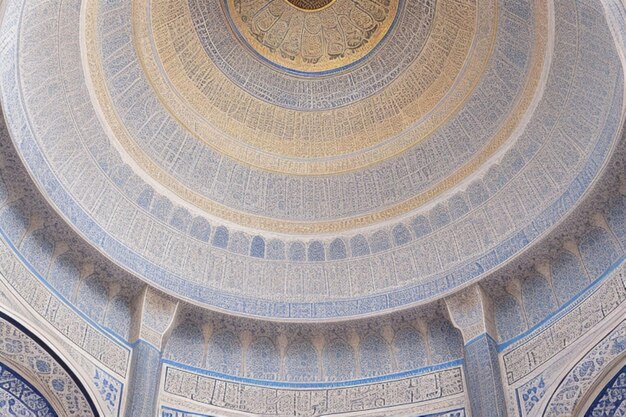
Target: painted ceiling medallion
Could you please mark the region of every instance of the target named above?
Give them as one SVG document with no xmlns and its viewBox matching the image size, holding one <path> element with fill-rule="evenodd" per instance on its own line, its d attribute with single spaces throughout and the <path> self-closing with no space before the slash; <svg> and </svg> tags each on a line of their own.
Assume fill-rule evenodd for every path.
<svg viewBox="0 0 626 417">
<path fill-rule="evenodd" d="M 368 54 L 384 37 L 391 27 L 398 9 L 398 0 L 389 0 L 228 0 L 235 27 L 255 51 L 268 60 L 277 65 L 294 71 L 309 73 L 332 71 L 353 63 Z"/>
</svg>

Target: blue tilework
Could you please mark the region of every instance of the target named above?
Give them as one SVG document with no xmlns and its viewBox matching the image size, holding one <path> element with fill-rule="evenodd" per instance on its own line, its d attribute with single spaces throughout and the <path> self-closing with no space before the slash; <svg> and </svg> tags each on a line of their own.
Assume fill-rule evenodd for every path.
<svg viewBox="0 0 626 417">
<path fill-rule="evenodd" d="M 9 417 L 16 417 L 20 416 L 29 417 L 57 417 L 58 415 L 45 397 L 23 377 L 4 363 L 0 362 L 0 414 Z"/>
<path fill-rule="evenodd" d="M 622 417 L 626 416 L 626 365 L 609 381 L 596 398 L 585 414 L 585 417 Z"/>
</svg>

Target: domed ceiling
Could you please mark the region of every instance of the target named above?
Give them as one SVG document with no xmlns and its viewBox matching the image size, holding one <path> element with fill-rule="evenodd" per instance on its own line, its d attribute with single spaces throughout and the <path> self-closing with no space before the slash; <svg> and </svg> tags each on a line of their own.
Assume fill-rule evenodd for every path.
<svg viewBox="0 0 626 417">
<path fill-rule="evenodd" d="M 293 320 L 335 319 L 386 312 L 438 298 L 485 276 L 506 264 L 559 224 L 597 180 L 618 143 L 623 123 L 624 83 L 615 42 L 601 12 L 581 4 L 581 12 L 543 2 L 480 0 L 166 0 L 87 2 L 78 7 L 64 2 L 47 6 L 62 24 L 45 20 L 44 6 L 22 10 L 13 59 L 0 63 L 15 79 L 2 82 L 2 99 L 16 149 L 46 198 L 83 238 L 117 264 L 159 289 L 195 304 L 240 315 Z M 41 39 L 41 24 L 48 26 L 49 37 Z"/>
</svg>

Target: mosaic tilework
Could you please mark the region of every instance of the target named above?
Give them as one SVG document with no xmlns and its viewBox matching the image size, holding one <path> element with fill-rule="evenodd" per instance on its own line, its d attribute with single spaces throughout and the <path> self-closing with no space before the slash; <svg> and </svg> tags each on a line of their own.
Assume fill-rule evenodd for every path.
<svg viewBox="0 0 626 417">
<path fill-rule="evenodd" d="M 609 211 L 607 215 L 607 221 L 617 237 L 622 244 L 622 246 L 626 246 L 626 195 L 615 194 L 609 203 Z"/>
<path fill-rule="evenodd" d="M 547 280 L 539 275 L 536 274 L 522 281 L 522 294 L 524 306 L 527 306 L 527 315 L 530 326 L 534 326 L 546 317 L 556 309 L 556 304 Z"/>
<path fill-rule="evenodd" d="M 149 344 L 143 341 L 139 341 L 134 347 L 133 353 L 134 357 L 133 368 L 131 375 L 131 379 L 128 384 L 129 388 L 129 398 L 123 415 L 130 417 L 142 417 L 155 415 L 157 411 L 157 402 L 159 386 L 159 379 L 161 368 L 159 362 L 161 355 L 159 351 Z"/>
<path fill-rule="evenodd" d="M 455 358 L 462 357 L 463 353 L 463 340 L 461 334 L 448 320 L 429 320 L 428 327 L 429 339 L 432 358 L 433 363 L 441 363 Z"/>
<path fill-rule="evenodd" d="M 339 338 L 331 341 L 325 346 L 323 354 L 323 364 L 324 366 L 323 373 L 329 381 L 334 381 L 350 380 L 356 378 L 356 361 L 355 352 L 349 344 Z M 418 366 L 409 368 L 412 369 L 418 368 Z"/>
<path fill-rule="evenodd" d="M 449 314 L 450 320 L 461 333 L 466 344 L 480 336 L 491 331 L 487 317 L 487 307 L 486 298 L 480 286 L 473 286 L 469 288 L 445 299 L 447 310 Z"/>
<path fill-rule="evenodd" d="M 177 356 L 177 358 L 182 358 L 185 356 Z M 263 379 L 263 378 L 262 377 L 262 379 Z"/>
<path fill-rule="evenodd" d="M 504 291 L 497 293 L 497 302 L 495 303 L 494 314 L 496 325 L 497 333 L 501 341 L 509 340 L 526 330 L 525 319 L 522 310 L 521 303 L 516 300 L 514 296 Z"/>
<path fill-rule="evenodd" d="M 242 357 L 239 339 L 234 333 L 227 331 L 215 333 L 208 342 L 207 356 L 206 361 L 209 364 L 214 364 L 215 370 L 219 372 L 227 372 L 236 375 L 240 374 L 242 363 Z M 312 356 L 306 352 L 298 351 L 294 353 L 294 358 L 298 356 L 296 367 L 305 369 L 309 369 L 316 366 L 315 361 L 315 355 Z M 303 375 L 295 370 L 294 375 Z M 310 359 L 313 363 L 308 363 Z"/>
<path fill-rule="evenodd" d="M 319 372 L 318 367 L 318 356 L 316 351 L 312 344 L 306 340 L 292 342 L 287 348 L 285 362 L 285 372 L 287 381 L 302 382 L 317 381 Z"/>
<path fill-rule="evenodd" d="M 426 354 L 427 350 L 425 345 L 425 341 L 421 334 L 413 328 L 408 326 L 402 328 L 395 333 L 393 345 L 398 368 L 400 371 L 413 369 L 417 369 L 426 365 L 428 359 Z"/>
<path fill-rule="evenodd" d="M 562 251 L 551 264 L 552 281 L 553 281 L 556 297 L 561 304 L 573 298 L 586 287 L 588 280 L 580 260 L 573 254 L 567 251 Z M 611 263 L 612 264 L 616 258 L 612 258 Z M 605 268 L 602 273 L 606 270 Z"/>
<path fill-rule="evenodd" d="M 122 398 L 123 384 L 115 378 L 104 371 L 100 369 L 96 369 L 96 372 L 93 378 L 93 382 L 100 396 L 104 401 L 107 408 L 112 415 L 119 416 Z"/>
<path fill-rule="evenodd" d="M 523 405 L 524 415 L 527 415 L 544 396 L 547 388 L 543 375 L 540 375 L 527 382 L 519 388 L 516 389 L 517 400 Z"/>
<path fill-rule="evenodd" d="M 217 5 L 201 2 L 193 2 L 191 15 L 184 3 L 155 1 L 148 16 L 143 8 L 133 8 L 137 16 L 134 31 L 147 34 L 139 39 L 139 58 L 148 65 L 136 70 L 132 47 L 110 56 L 106 49 L 93 60 L 103 59 L 102 69 L 92 68 L 92 73 L 105 84 L 106 78 L 118 76 L 119 65 L 129 65 L 139 84 L 133 91 L 141 94 L 167 126 L 166 131 L 149 120 L 149 133 L 163 132 L 167 137 L 158 136 L 160 141 L 171 141 L 180 134 L 191 133 L 211 147 L 198 156 L 198 166 L 214 171 L 222 153 L 233 159 L 223 162 L 231 166 L 238 161 L 273 172 L 294 174 L 327 174 L 351 171 L 393 157 L 432 133 L 471 93 L 490 57 L 497 16 L 493 0 L 485 0 L 479 3 L 444 1 L 438 3 L 436 15 L 432 1 L 398 2 L 404 10 L 394 31 L 403 43 L 390 39 L 369 58 L 348 71 L 323 77 L 297 77 L 258 63 L 244 51 L 229 54 L 222 51 L 242 49 L 239 41 L 234 39 Z M 268 192 L 279 193 L 289 179 L 295 184 L 296 178 L 271 175 L 267 178 L 271 183 L 264 184 L 266 172 L 253 170 L 249 178 Z M 323 186 L 325 191 L 333 191 L 329 184 L 312 177 L 305 180 L 305 189 Z M 130 12 L 129 5 L 118 5 L 107 9 L 107 13 L 123 14 Z M 389 179 L 392 171 L 377 171 L 374 181 Z M 124 137 L 124 132 L 116 131 L 122 145 L 138 140 Z M 146 161 L 129 146 L 124 146 L 140 164 Z M 257 190 L 254 205 L 263 204 L 263 191 Z M 151 94 L 148 83 L 164 98 L 160 101 Z M 160 109 L 164 107 L 177 118 L 171 121 Z M 432 25 L 431 34 L 425 48 L 419 49 Z M 236 181 L 249 195 L 251 185 Z M 237 173 L 247 174 L 248 168 L 235 167 Z M 481 16 L 482 24 L 475 28 L 475 16 Z M 325 205 L 312 201 L 306 202 L 314 207 Z M 464 75 L 464 84 L 453 81 Z M 152 44 L 157 45 L 158 57 L 152 49 Z M 94 39 L 94 51 L 101 48 Z M 144 69 L 148 79 L 144 81 L 141 73 Z M 405 131 L 412 120 L 417 124 Z M 527 60 L 521 59 L 519 65 L 527 65 Z M 323 198 L 338 198 L 327 193 Z M 182 124 L 188 132 L 181 130 L 177 124 Z M 259 149 L 265 153 L 261 159 L 258 154 Z M 225 171 L 221 180 L 230 177 Z M 114 94 L 113 103 L 120 103 Z"/>
<path fill-rule="evenodd" d="M 360 346 L 361 372 L 362 376 L 366 377 L 370 377 L 382 374 L 387 374 L 391 372 L 391 356 L 387 342 L 382 337 L 375 335 L 367 335 L 362 341 Z"/>
<path fill-rule="evenodd" d="M 161 417 L 215 417 L 210 415 L 190 412 L 186 411 L 178 410 L 163 406 L 161 409 Z"/>
<path fill-rule="evenodd" d="M 150 287 L 146 287 L 143 297 L 143 304 L 141 314 L 141 321 L 140 338 L 152 344 L 156 349 L 161 350 L 165 340 L 164 335 L 170 328 L 175 321 L 180 302 L 176 299 L 160 292 Z"/>
<path fill-rule="evenodd" d="M 542 321 L 556 310 L 578 297 L 590 283 L 595 281 L 621 262 L 624 252 L 617 241 L 611 238 L 612 230 L 600 229 L 602 235 L 606 237 L 604 244 L 595 246 L 583 260 L 577 247 L 594 235 L 599 233 L 597 226 L 588 226 L 581 228 L 578 238 L 569 241 L 570 245 L 567 250 L 563 247 L 543 259 L 543 267 L 539 273 L 534 267 L 522 277 L 506 280 L 508 284 L 489 287 L 491 299 L 498 301 L 494 304 L 494 317 L 499 343 L 505 342 Z M 600 251 L 597 256 L 592 255 L 594 249 Z M 600 261 L 601 267 L 597 266 Z"/>
<path fill-rule="evenodd" d="M 416 313 L 388 318 L 384 326 L 373 326 L 366 323 L 318 325 L 315 329 L 295 325 L 277 328 L 271 323 L 235 320 L 226 320 L 221 314 L 203 319 L 196 313 L 183 314 L 179 324 L 173 330 L 163 350 L 163 358 L 170 363 L 177 363 L 201 370 L 259 381 L 300 383 L 315 382 L 334 383 L 393 374 L 458 361 L 463 355 L 463 342 L 460 332 L 439 314 L 433 314 L 416 323 Z"/>
<path fill-rule="evenodd" d="M 434 414 L 430 414 L 425 416 L 415 416 L 418 417 L 465 417 L 466 415 L 465 410 L 463 409 L 459 409 L 450 411 L 447 412 Z"/>
<path fill-rule="evenodd" d="M 184 354 L 180 353 L 180 350 L 174 354 L 173 359 L 179 360 L 184 363 L 185 358 Z M 273 379 L 271 378 L 265 378 L 261 377 L 260 379 Z M 437 352 L 441 351 L 439 350 L 441 349 L 437 349 Z M 439 346 L 445 346 L 443 344 Z M 273 371 L 276 372 L 277 375 L 277 371 Z M 181 345 L 184 346 L 184 345 L 185 344 Z M 441 339 L 444 340 L 446 339 Z M 267 361 L 270 362 L 272 361 Z M 196 366 L 198 365 L 193 365 Z M 232 371 L 235 372 L 237 371 Z"/>
<path fill-rule="evenodd" d="M 269 380 L 275 380 L 279 378 L 280 360 L 279 355 L 273 342 L 268 337 L 260 337 L 253 341 L 249 346 L 246 357 L 248 358 L 246 372 L 245 376 L 256 379 Z"/>
<path fill-rule="evenodd" d="M 38 314 L 51 326 L 67 337 L 81 349 L 108 367 L 121 377 L 125 377 L 130 355 L 129 349 L 124 347 L 92 326 L 74 310 L 52 294 L 46 286 L 35 278 L 32 274 L 10 251 L 5 242 L 0 245 L 0 272 L 3 277 Z"/>
<path fill-rule="evenodd" d="M 466 51 L 468 33 L 460 30 L 456 34 L 465 38 L 461 42 L 445 35 L 443 31 L 435 28 L 435 1 L 429 0 L 413 2 L 400 1 L 383 4 L 371 1 L 360 3 L 378 8 L 375 18 L 360 19 L 360 25 L 370 25 L 373 31 L 352 30 L 355 38 L 335 41 L 333 47 L 342 50 L 344 57 L 331 58 L 322 50 L 317 62 L 303 62 L 302 49 L 305 45 L 291 43 L 289 52 L 285 54 L 279 48 L 267 48 L 266 41 L 275 42 L 277 38 L 265 37 L 262 32 L 285 28 L 280 20 L 295 16 L 292 25 L 302 26 L 308 21 L 319 26 L 332 36 L 351 27 L 349 20 L 355 19 L 353 0 L 339 0 L 339 4 L 317 13 L 306 13 L 295 11 L 283 2 L 274 1 L 272 5 L 261 10 L 260 16 L 253 16 L 263 3 L 259 1 L 244 3 L 226 0 L 231 16 L 225 16 L 218 8 L 219 2 L 208 4 L 192 0 L 189 3 L 190 16 L 178 16 L 178 25 L 184 20 L 183 28 L 188 26 L 191 17 L 193 29 L 201 40 L 201 50 L 232 82 L 259 99 L 280 107 L 298 110 L 328 110 L 357 103 L 381 91 L 402 75 L 430 45 L 426 45 L 431 33 L 446 36 L 445 44 L 434 36 L 432 42 L 444 47 L 435 55 L 457 60 L 449 54 L 463 44 Z M 449 20 L 459 21 L 461 27 L 467 28 L 468 24 L 462 22 L 451 12 L 456 5 L 442 0 L 438 12 L 446 15 Z M 423 84 L 413 84 L 422 89 L 439 77 L 433 72 L 425 71 Z M 226 31 L 230 27 L 244 37 L 245 46 Z M 219 56 L 220 50 L 240 50 L 239 56 Z M 257 21 L 269 18 L 278 22 L 270 29 L 265 22 L 259 25 Z M 338 20 L 342 20 L 338 25 L 319 24 L 321 20 Z M 318 131 L 323 134 L 342 129 L 328 126 Z M 257 75 L 254 80 L 245 80 L 245 75 L 256 69 Z M 208 91 L 199 78 L 189 73 L 203 91 Z M 432 65 L 440 68 L 450 67 L 445 63 L 431 60 Z M 381 73 L 379 66 L 386 62 L 390 68 L 386 74 Z M 357 38 L 373 37 L 373 42 L 362 44 Z M 468 2 L 459 2 L 470 15 L 472 10 Z M 404 44 L 398 45 L 399 38 L 406 40 Z M 350 42 L 357 48 L 345 48 Z M 395 112 L 391 107 L 386 106 L 389 112 Z M 171 32 L 172 38 L 181 36 Z M 351 83 L 354 88 L 350 94 L 349 87 Z M 315 41 L 315 36 L 308 36 L 310 40 Z M 373 51 L 365 60 L 361 58 Z M 257 51 L 253 55 L 247 49 Z M 312 76 L 318 74 L 326 77 Z M 371 9 L 363 12 L 371 13 Z"/>
<path fill-rule="evenodd" d="M 161 409 L 161 417 L 214 417 L 210 415 L 179 410 L 164 406 Z M 424 415 L 423 414 L 412 416 L 410 417 L 466 417 L 465 409 L 458 409 L 456 410 L 448 411 L 439 413 Z"/>
<path fill-rule="evenodd" d="M 598 276 L 610 266 L 613 260 L 619 256 L 614 243 L 608 232 L 600 228 L 595 228 L 586 234 L 580 243 L 579 247 L 582 257 L 590 276 Z"/>
<path fill-rule="evenodd" d="M 306 184 L 297 185 L 298 189 L 307 189 L 316 190 L 320 187 L 328 188 L 330 184 L 316 183 L 314 184 L 310 182 Z M 245 182 L 245 178 L 255 178 L 257 173 L 256 172 L 248 174 L 249 170 L 238 170 L 234 172 L 242 173 L 245 176 L 241 179 Z M 373 175 L 373 180 L 377 180 L 379 177 L 382 179 L 386 177 L 389 178 L 389 173 L 393 172 L 393 170 L 389 168 L 388 173 L 381 172 L 380 175 Z M 298 191 L 293 193 L 288 193 L 284 198 L 292 198 L 292 196 L 297 196 L 301 194 Z M 330 190 L 323 193 L 320 193 L 322 198 L 328 198 Z M 306 207 L 306 204 L 294 204 L 293 206 L 296 210 L 298 206 L 299 207 Z M 285 187 L 280 183 L 276 183 L 276 186 L 279 187 L 279 191 Z M 225 171 L 224 175 L 224 179 L 231 176 L 231 174 Z M 267 207 L 263 207 L 260 211 L 267 213 Z M 227 170 L 230 171 L 231 164 L 229 162 Z M 227 192 L 230 187 L 224 187 L 224 191 Z M 281 201 L 276 199 L 270 199 L 273 201 Z M 260 181 L 260 185 L 262 185 L 264 181 Z M 239 184 L 238 187 L 242 186 L 244 184 Z M 335 209 L 338 207 L 331 205 Z M 309 211 L 307 208 L 306 210 L 307 214 Z M 247 201 L 247 199 L 245 198 L 242 200 Z M 344 197 L 347 193 L 343 193 Z M 291 205 L 287 205 L 288 208 Z M 240 203 L 242 201 L 237 201 Z M 233 186 L 236 184 L 232 184 Z M 241 206 L 240 204 L 237 206 Z"/>
<path fill-rule="evenodd" d="M 496 341 L 489 335 L 493 330 L 490 321 L 491 315 L 489 302 L 480 286 L 477 285 L 459 292 L 445 300 L 450 319 L 463 335 L 464 345 L 464 360 L 470 405 L 473 415 L 481 415 L 497 417 L 506 417 L 506 407 L 501 379 L 501 374 Z"/>
<path fill-rule="evenodd" d="M 356 326 L 269 324 L 191 309 L 183 299 L 241 314 L 280 319 L 313 320 L 374 314 L 440 296 L 491 272 L 540 239 L 581 203 L 612 153 L 623 123 L 623 77 L 599 3 L 594 0 L 556 0 L 554 34 L 539 19 L 542 11 L 526 2 L 500 1 L 497 34 L 484 76 L 455 118 L 444 121 L 435 135 L 402 153 L 354 172 L 331 172 L 326 176 L 288 175 L 278 170 L 265 172 L 206 149 L 153 98 L 154 80 L 146 79 L 125 49 L 134 44 L 129 20 L 130 2 L 86 2 L 95 6 L 93 34 L 109 40 L 100 50 L 114 109 L 137 143 L 153 145 L 151 157 L 188 187 L 202 192 L 236 218 L 227 223 L 199 211 L 201 199 L 180 204 L 189 195 L 155 192 L 152 174 L 119 156 L 89 95 L 79 54 L 80 2 L 76 0 L 13 3 L 8 13 L 25 15 L 20 27 L 2 28 L 0 51 L 12 57 L 18 33 L 25 47 L 42 33 L 24 22 L 40 20 L 51 35 L 16 68 L 0 61 L 2 103 L 10 102 L 7 116 L 19 155 L 32 171 L 44 195 L 93 246 L 139 276 L 181 297 L 157 304 L 144 324 L 129 375 L 130 350 L 110 337 L 110 331 L 129 339 L 134 294 L 118 286 L 130 276 L 111 276 L 94 262 L 90 268 L 65 247 L 65 235 L 30 212 L 31 194 L 18 195 L 4 162 L 0 163 L 0 227 L 8 251 L 22 257 L 18 262 L 0 258 L 3 276 L 40 315 L 119 378 L 132 380 L 127 414 L 141 416 L 155 413 L 160 367 L 168 395 L 237 411 L 298 415 L 367 410 L 374 411 L 466 396 L 475 414 L 504 409 L 499 395 L 486 401 L 479 382 L 498 381 L 496 341 L 464 346 L 460 332 L 438 314 L 381 317 Z M 570 300 L 624 257 L 622 193 L 617 192 L 584 232 L 576 233 L 567 246 L 533 269 L 525 258 L 520 274 L 502 282 L 503 299 L 494 296 L 496 322 L 508 384 L 515 387 L 624 303 L 624 270 L 610 274 L 570 305 Z M 436 185 L 450 173 L 433 155 L 456 155 L 455 167 L 487 147 L 494 151 L 502 145 L 501 159 L 480 164 L 480 174 L 427 209 L 415 209 L 436 195 L 413 201 L 425 190 L 445 191 Z M 540 91 L 531 86 L 542 67 L 534 53 L 554 35 L 554 45 Z M 119 397 L 106 375 L 96 373 L 93 383 L 111 411 Z M 523 406 L 530 413 L 542 396 L 540 379 L 524 385 Z M 539 107 L 521 124 L 524 106 L 514 104 L 535 97 Z M 327 138 L 326 133 L 294 119 L 307 135 Z M 336 129 L 365 129 L 354 117 Z M 503 125 L 525 127 L 519 136 L 508 135 Z M 41 284 L 48 281 L 67 300 L 60 300 Z M 275 224 L 292 224 L 287 238 Z M 250 124 L 267 116 L 251 110 Z M 237 115 L 247 113 L 244 107 L 223 109 Z M 463 417 L 464 409 L 442 415 Z M 199 169 L 210 181 L 194 178 Z M 54 48 L 67 38 L 67 50 Z M 180 322 L 166 343 L 168 329 Z M 492 139 L 500 131 L 504 141 Z"/>
<path fill-rule="evenodd" d="M 205 348 L 204 337 L 200 328 L 186 323 L 174 329 L 163 351 L 164 357 L 174 359 L 181 363 L 196 367 L 202 367 L 204 363 Z M 253 359 L 252 363 L 262 363 Z"/>
</svg>

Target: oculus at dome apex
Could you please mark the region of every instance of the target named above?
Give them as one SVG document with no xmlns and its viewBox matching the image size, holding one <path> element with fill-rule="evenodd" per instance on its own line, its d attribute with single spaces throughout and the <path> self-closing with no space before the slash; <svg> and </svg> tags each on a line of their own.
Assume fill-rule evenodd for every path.
<svg viewBox="0 0 626 417">
<path fill-rule="evenodd" d="M 301 9 L 313 11 L 314 10 L 318 10 L 324 8 L 328 6 L 336 0 L 286 0 L 290 3 L 297 7 Z"/>
</svg>

